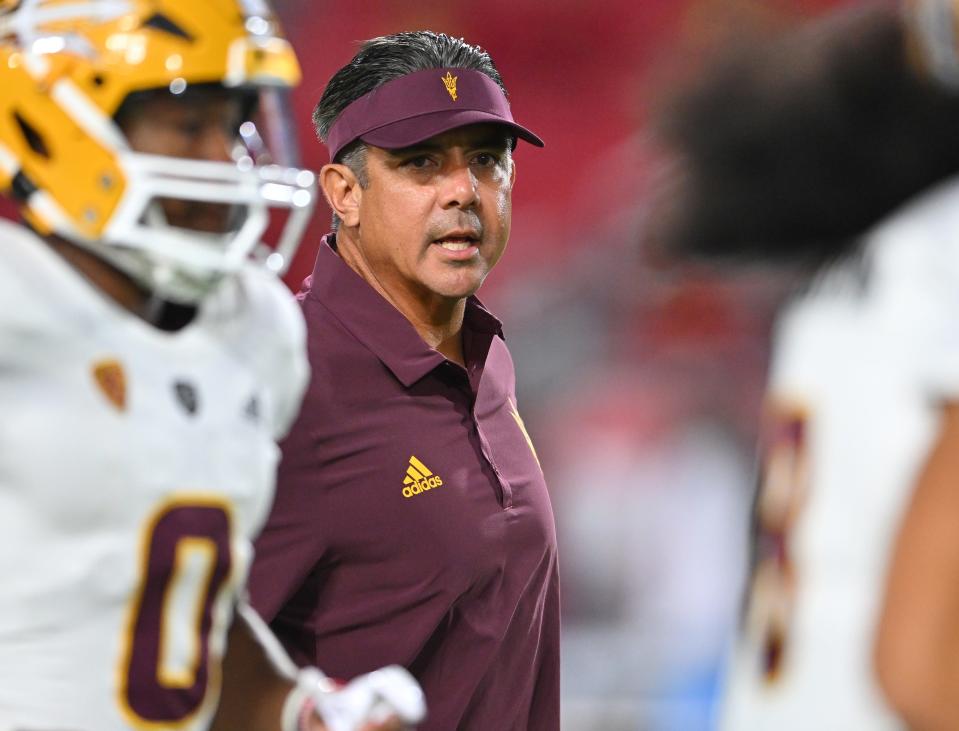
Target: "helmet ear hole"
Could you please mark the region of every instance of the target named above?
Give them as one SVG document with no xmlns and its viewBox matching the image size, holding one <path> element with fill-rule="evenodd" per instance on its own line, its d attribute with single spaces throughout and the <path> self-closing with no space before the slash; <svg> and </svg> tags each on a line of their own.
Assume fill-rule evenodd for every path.
<svg viewBox="0 0 959 731">
<path fill-rule="evenodd" d="M 36 185 L 22 171 L 18 171 L 12 180 L 11 187 L 11 192 L 14 198 L 21 202 L 27 202 L 30 198 L 38 189 Z"/>
<path fill-rule="evenodd" d="M 50 159 L 50 152 L 40 133 L 16 110 L 13 116 L 27 144 L 33 152 L 47 159 Z"/>
</svg>

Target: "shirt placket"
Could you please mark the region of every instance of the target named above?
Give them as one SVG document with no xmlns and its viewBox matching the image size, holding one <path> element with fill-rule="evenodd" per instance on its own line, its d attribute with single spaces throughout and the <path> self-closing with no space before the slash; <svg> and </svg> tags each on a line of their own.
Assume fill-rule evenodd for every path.
<svg viewBox="0 0 959 731">
<path fill-rule="evenodd" d="M 474 426 L 478 435 L 483 455 L 496 477 L 500 490 L 498 497 L 501 505 L 504 509 L 511 509 L 513 505 L 513 495 L 511 486 L 501 473 L 494 457 L 492 449 L 479 420 L 476 416 L 475 409 L 472 413 Z"/>
<path fill-rule="evenodd" d="M 484 368 L 485 356 L 489 347 L 489 341 L 482 345 L 482 357 L 468 358 L 466 370 L 458 369 L 467 377 L 470 399 L 470 414 L 481 448 L 483 456 L 496 478 L 499 488 L 497 498 L 504 509 L 511 509 L 513 505 L 513 492 L 510 483 L 503 475 L 497 463 L 490 441 L 486 436 L 484 427 L 476 412 L 479 391 L 482 386 L 482 376 Z M 466 350 L 472 350 L 474 343 L 469 342 Z"/>
</svg>

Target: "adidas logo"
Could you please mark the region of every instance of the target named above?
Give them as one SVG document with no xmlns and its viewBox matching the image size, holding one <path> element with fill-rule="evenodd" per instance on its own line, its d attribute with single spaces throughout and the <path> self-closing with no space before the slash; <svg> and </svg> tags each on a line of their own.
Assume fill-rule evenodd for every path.
<svg viewBox="0 0 959 731">
<path fill-rule="evenodd" d="M 403 481 L 404 487 L 402 492 L 404 497 L 408 498 L 421 493 L 443 485 L 442 479 L 434 474 L 419 460 L 415 456 L 411 456 L 409 462 L 407 473 Z"/>
</svg>

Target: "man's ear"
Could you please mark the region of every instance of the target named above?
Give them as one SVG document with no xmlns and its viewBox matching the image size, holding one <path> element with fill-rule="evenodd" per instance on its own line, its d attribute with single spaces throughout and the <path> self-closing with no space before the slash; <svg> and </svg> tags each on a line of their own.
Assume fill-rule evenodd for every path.
<svg viewBox="0 0 959 731">
<path fill-rule="evenodd" d="M 359 222 L 359 206 L 362 195 L 362 189 L 355 174 L 348 166 L 341 164 L 327 164 L 321 169 L 319 177 L 320 186 L 328 204 L 344 226 L 355 227 Z"/>
</svg>

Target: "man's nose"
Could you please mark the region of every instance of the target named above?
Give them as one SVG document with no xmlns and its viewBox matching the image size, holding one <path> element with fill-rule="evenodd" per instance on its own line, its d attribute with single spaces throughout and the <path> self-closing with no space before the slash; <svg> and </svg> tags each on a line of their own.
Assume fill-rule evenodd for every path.
<svg viewBox="0 0 959 731">
<path fill-rule="evenodd" d="M 449 169 L 443 180 L 443 188 L 441 192 L 441 204 L 443 208 L 472 208 L 477 204 L 478 200 L 477 186 L 478 182 L 468 164 L 456 164 Z"/>
</svg>

